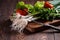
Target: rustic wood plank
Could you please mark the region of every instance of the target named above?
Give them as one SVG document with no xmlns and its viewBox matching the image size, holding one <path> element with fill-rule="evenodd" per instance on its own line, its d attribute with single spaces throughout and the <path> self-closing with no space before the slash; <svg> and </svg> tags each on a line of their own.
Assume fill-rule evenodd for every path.
<svg viewBox="0 0 60 40">
<path fill-rule="evenodd" d="M 37 33 L 28 35 L 24 34 L 14 33 L 16 32 L 12 33 L 14 32 L 9 33 L 11 32 L 8 33 L 3 31 L 0 33 L 1 34 L 0 39 L 1 40 L 54 40 L 54 34 L 52 33 Z M 7 30 L 6 29 L 6 31 L 7 31 Z M 48 37 L 48 35 L 49 35 L 49 36 Z"/>
<path fill-rule="evenodd" d="M 9 16 L 13 13 L 13 11 L 17 2 L 17 0 L 3 0 L 1 1 L 0 12 L 0 22 L 3 21 L 7 20 L 8 18 L 9 20 Z"/>
<path fill-rule="evenodd" d="M 44 33 L 36 33 L 38 34 L 29 35 L 24 38 L 26 40 L 48 40 L 47 35 Z"/>
<path fill-rule="evenodd" d="M 46 33 L 48 38 L 48 40 L 54 40 L 54 33 Z"/>
<path fill-rule="evenodd" d="M 54 33 L 55 36 L 54 37 L 55 40 L 60 40 L 60 32 L 58 33 Z M 59 25 L 59 27 L 60 27 L 60 26 Z"/>
<path fill-rule="evenodd" d="M 0 24 L 8 19 L 9 19 L 9 16 L 12 14 L 17 2 L 17 0 L 0 0 Z M 5 29 L 6 27 L 5 26 L 2 26 L 2 29 L 0 25 L 0 40 L 10 40 L 10 36 L 9 33 L 7 34 L 7 33 L 5 33 L 7 30 L 5 31 Z M 9 29 L 8 27 L 7 29 Z M 4 28 L 5 27 L 5 28 Z"/>
<path fill-rule="evenodd" d="M 34 40 L 54 40 L 53 36 L 54 37 L 53 34 L 47 34 L 47 33 L 38 33 L 30 36 L 28 36 L 25 39 L 28 40 L 30 38 L 30 40 L 33 40 L 34 39 Z M 48 36 L 48 35 L 50 35 Z M 51 36 L 49 37 L 49 36 Z M 31 38 L 32 37 L 32 38 Z M 51 38 L 50 38 L 51 37 Z"/>
<path fill-rule="evenodd" d="M 23 34 L 11 35 L 11 40 L 54 40 L 54 38 L 53 34 L 47 34 L 46 36 L 46 33 L 37 33 L 35 34 L 27 35 Z M 48 35 L 49 35 L 49 36 L 48 37 Z"/>
<path fill-rule="evenodd" d="M 55 33 L 55 40 L 60 40 L 60 33 Z"/>
</svg>

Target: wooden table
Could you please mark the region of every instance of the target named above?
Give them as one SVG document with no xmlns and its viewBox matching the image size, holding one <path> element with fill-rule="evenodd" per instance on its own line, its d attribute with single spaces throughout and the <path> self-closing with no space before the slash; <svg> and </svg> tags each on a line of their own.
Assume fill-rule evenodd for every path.
<svg viewBox="0 0 60 40">
<path fill-rule="evenodd" d="M 50 32 L 54 30 L 46 30 L 45 32 L 41 32 L 33 34 L 28 35 L 24 34 L 20 34 L 14 31 L 10 31 L 10 27 L 7 27 L 9 26 L 5 24 L 9 24 L 9 22 L 5 23 L 4 22 L 0 28 L 0 40 L 60 40 L 60 33 L 59 33 L 54 32 L 56 33 Z M 6 17 L 8 20 L 9 14 L 10 16 L 12 12 L 13 14 L 13 8 L 14 10 L 16 3 L 20 0 L 16 1 L 18 0 L 9 0 L 5 1 L 7 0 L 2 0 L 0 3 L 0 24 L 1 22 L 6 20 Z M 31 3 L 35 3 L 33 1 L 37 2 L 35 1 L 37 0 L 33 0 L 31 1 L 27 0 L 27 2 L 26 1 L 24 0 L 26 3 L 29 2 Z"/>
</svg>

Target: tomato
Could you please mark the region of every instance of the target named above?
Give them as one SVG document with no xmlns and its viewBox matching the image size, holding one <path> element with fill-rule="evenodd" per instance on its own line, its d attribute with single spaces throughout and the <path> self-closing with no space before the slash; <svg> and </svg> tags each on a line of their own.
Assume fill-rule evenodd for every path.
<svg viewBox="0 0 60 40">
<path fill-rule="evenodd" d="M 20 13 L 18 14 L 25 16 L 27 15 L 27 12 L 23 10 L 19 9 L 18 10 L 17 8 L 16 13 Z"/>
<path fill-rule="evenodd" d="M 50 4 L 47 0 L 44 5 L 45 8 L 53 8 L 53 6 L 54 5 Z"/>
</svg>

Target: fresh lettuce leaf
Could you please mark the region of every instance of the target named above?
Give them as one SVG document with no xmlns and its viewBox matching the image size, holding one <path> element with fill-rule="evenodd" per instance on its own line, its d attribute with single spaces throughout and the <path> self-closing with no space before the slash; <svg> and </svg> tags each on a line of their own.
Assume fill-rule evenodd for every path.
<svg viewBox="0 0 60 40">
<path fill-rule="evenodd" d="M 28 12 L 32 12 L 34 8 L 33 5 L 29 4 L 25 4 L 25 6 L 28 10 Z"/>
<path fill-rule="evenodd" d="M 25 4 L 22 0 L 21 2 L 18 2 L 17 6 L 16 4 L 16 9 L 24 9 L 25 8 Z"/>
<path fill-rule="evenodd" d="M 38 11 L 39 9 L 44 7 L 44 1 L 39 2 L 41 1 L 37 1 L 34 6 L 36 8 L 34 9 Z"/>
</svg>

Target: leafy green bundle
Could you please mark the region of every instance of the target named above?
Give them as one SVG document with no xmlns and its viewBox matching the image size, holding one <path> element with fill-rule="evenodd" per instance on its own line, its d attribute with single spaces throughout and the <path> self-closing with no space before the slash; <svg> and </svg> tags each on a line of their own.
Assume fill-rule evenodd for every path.
<svg viewBox="0 0 60 40">
<path fill-rule="evenodd" d="M 55 8 L 58 6 L 54 5 L 56 6 L 52 9 L 48 8 L 44 8 L 44 1 L 40 1 L 42 2 L 38 1 L 33 5 L 29 4 L 25 4 L 22 0 L 21 2 L 18 2 L 17 6 L 16 4 L 16 9 L 22 9 L 27 8 L 28 10 L 29 15 L 33 15 L 32 16 L 37 18 L 38 19 L 48 20 L 52 20 L 58 18 L 60 19 L 60 14 L 58 10 L 58 9 Z M 57 3 L 57 5 L 58 5 L 58 4 Z"/>
</svg>

